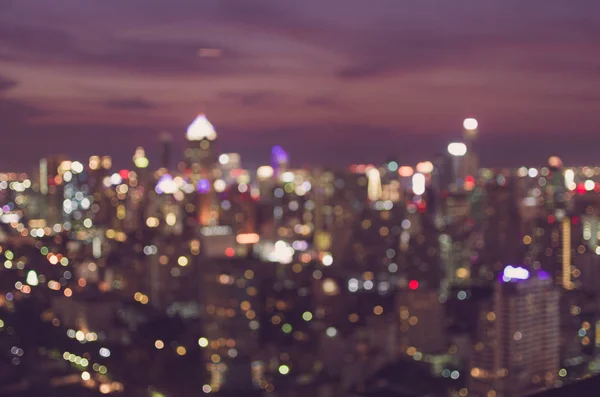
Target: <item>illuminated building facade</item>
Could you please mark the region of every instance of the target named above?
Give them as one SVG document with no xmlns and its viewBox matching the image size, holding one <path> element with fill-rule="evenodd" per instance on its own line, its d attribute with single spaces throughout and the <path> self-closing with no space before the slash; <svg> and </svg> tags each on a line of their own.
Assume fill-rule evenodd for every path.
<svg viewBox="0 0 600 397">
<path fill-rule="evenodd" d="M 559 377 L 560 361 L 560 340 L 559 291 L 554 287 L 550 276 L 546 272 L 540 271 L 535 274 L 521 267 L 507 266 L 499 276 L 500 279 L 496 285 L 493 300 L 481 310 L 478 335 L 473 352 L 468 390 L 470 395 L 478 397 L 486 397 L 492 394 L 499 397 L 522 397 L 543 389 L 552 387 Z"/>
</svg>

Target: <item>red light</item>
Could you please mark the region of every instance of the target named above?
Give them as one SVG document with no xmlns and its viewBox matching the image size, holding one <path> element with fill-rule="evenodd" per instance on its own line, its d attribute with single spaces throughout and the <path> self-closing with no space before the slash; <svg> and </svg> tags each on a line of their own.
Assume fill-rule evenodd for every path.
<svg viewBox="0 0 600 397">
<path fill-rule="evenodd" d="M 577 224 L 579 223 L 579 218 L 577 216 L 573 216 L 572 219 L 572 224 L 576 225 Z"/>
<path fill-rule="evenodd" d="M 129 171 L 124 169 L 122 170 L 120 170 L 119 175 L 120 175 L 122 179 L 128 179 L 129 175 Z"/>
<path fill-rule="evenodd" d="M 225 250 L 225 255 L 228 257 L 233 257 L 235 254 L 235 250 L 232 248 L 230 247 Z"/>
<path fill-rule="evenodd" d="M 577 192 L 580 194 L 585 194 L 586 192 L 585 185 L 582 183 L 577 186 Z"/>
<path fill-rule="evenodd" d="M 419 282 L 416 280 L 411 280 L 408 285 L 411 290 L 416 290 L 419 286 Z"/>
<path fill-rule="evenodd" d="M 548 218 L 548 222 L 549 224 L 553 224 L 555 221 L 555 217 L 553 215 L 549 215 Z"/>
</svg>

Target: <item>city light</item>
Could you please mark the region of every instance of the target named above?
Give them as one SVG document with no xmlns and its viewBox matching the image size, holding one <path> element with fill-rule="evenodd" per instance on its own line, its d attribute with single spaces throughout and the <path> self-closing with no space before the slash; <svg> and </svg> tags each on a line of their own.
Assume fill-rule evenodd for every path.
<svg viewBox="0 0 600 397">
<path fill-rule="evenodd" d="M 505 267 L 502 275 L 502 279 L 504 282 L 508 282 L 512 280 L 525 280 L 529 279 L 530 275 L 529 271 L 521 267 L 515 267 L 508 265 L 510 266 Z"/>
<path fill-rule="evenodd" d="M 426 187 L 426 181 L 425 176 L 421 173 L 415 173 L 412 178 L 412 187 L 414 194 L 419 195 L 420 195 L 424 194 Z"/>
<path fill-rule="evenodd" d="M 474 130 L 478 128 L 478 122 L 476 119 L 472 118 L 466 118 L 463 122 L 463 128 L 466 130 Z"/>
<path fill-rule="evenodd" d="M 194 120 L 188 127 L 186 137 L 189 141 L 199 141 L 205 139 L 211 141 L 216 139 L 217 135 L 215 130 L 213 126 L 208 120 L 204 114 L 200 114 Z"/>
<path fill-rule="evenodd" d="M 200 388 L 205 395 L 244 391 L 236 388 L 244 381 L 259 393 L 286 395 L 300 387 L 310 391 L 324 379 L 338 389 L 340 374 L 368 372 L 375 368 L 384 378 L 402 363 L 426 393 L 459 394 L 462 397 L 479 393 L 475 386 L 491 379 L 495 389 L 480 389 L 486 397 L 508 390 L 509 368 L 494 366 L 497 362 L 513 362 L 514 350 L 504 348 L 507 341 L 533 352 L 520 358 L 524 394 L 576 378 L 555 363 L 579 368 L 577 376 L 589 376 L 598 368 L 592 349 L 600 346 L 596 320 L 588 311 L 598 287 L 592 270 L 600 255 L 600 218 L 594 209 L 600 193 L 600 166 L 565 166 L 556 155 L 548 158 L 548 165 L 521 159 L 528 166 L 485 168 L 478 165 L 492 160 L 479 158 L 474 140 L 478 126 L 476 119 L 464 120 L 463 142 L 449 143 L 446 153 L 432 138 L 428 154 L 403 148 L 399 152 L 391 140 L 364 155 L 379 155 L 348 167 L 298 166 L 289 162 L 289 155 L 278 145 L 262 157 L 243 161 L 239 153 L 219 152 L 222 146 L 243 147 L 234 135 L 213 143 L 218 135 L 203 114 L 189 125 L 180 155 L 172 159 L 173 143 L 184 138 L 152 142 L 152 165 L 140 145 L 132 159 L 92 155 L 87 162 L 57 154 L 36 162 L 33 173 L 0 173 L 0 371 L 14 372 L 30 383 L 33 379 L 25 369 L 73 387 L 87 388 L 102 394 L 130 394 L 139 389 L 154 397 Z M 565 340 L 580 350 L 576 359 L 561 357 Z M 58 359 L 65 369 L 59 378 L 47 363 Z M 456 330 L 447 326 L 473 319 L 470 330 Z M 200 375 L 178 377 L 174 384 L 163 372 Z M 521 258 L 525 266 L 506 265 L 507 258 Z M 375 387 L 369 376 L 361 381 L 365 391 Z M 557 319 L 570 317 L 573 327 L 562 327 Z M 30 329 L 48 330 L 40 340 Z M 351 375 L 347 390 L 359 390 Z M 444 382 L 429 387 L 430 380 L 439 376 Z M 243 149 L 259 157 L 262 150 Z M 60 383 L 43 385 L 53 391 Z"/>
<path fill-rule="evenodd" d="M 467 147 L 464 143 L 458 142 L 454 142 L 449 144 L 447 150 L 450 155 L 459 157 L 464 156 L 467 152 Z"/>
<path fill-rule="evenodd" d="M 243 234 L 238 234 L 236 237 L 236 241 L 240 244 L 255 244 L 259 242 L 260 240 L 260 236 L 256 233 L 247 233 Z"/>
</svg>

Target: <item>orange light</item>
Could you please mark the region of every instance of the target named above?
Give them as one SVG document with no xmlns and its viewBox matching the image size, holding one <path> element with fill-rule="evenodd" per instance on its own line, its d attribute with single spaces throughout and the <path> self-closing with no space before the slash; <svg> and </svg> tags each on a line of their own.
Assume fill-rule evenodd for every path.
<svg viewBox="0 0 600 397">
<path fill-rule="evenodd" d="M 245 234 L 241 234 L 237 235 L 236 241 L 240 244 L 254 244 L 259 242 L 260 238 L 258 234 L 254 233 L 247 233 Z"/>
<path fill-rule="evenodd" d="M 414 170 L 412 167 L 408 166 L 401 166 L 398 170 L 398 174 L 402 177 L 409 177 L 413 175 L 414 171 Z"/>
</svg>

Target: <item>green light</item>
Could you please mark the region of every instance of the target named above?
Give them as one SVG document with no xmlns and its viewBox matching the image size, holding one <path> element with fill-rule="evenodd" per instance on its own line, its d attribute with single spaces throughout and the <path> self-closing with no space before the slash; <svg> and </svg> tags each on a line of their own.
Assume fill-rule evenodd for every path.
<svg viewBox="0 0 600 397">
<path fill-rule="evenodd" d="M 398 163 L 394 161 L 390 161 L 392 162 L 388 163 L 388 169 L 392 172 L 394 172 L 398 170 Z"/>
<path fill-rule="evenodd" d="M 34 271 L 32 270 L 28 272 L 26 280 L 27 284 L 28 284 L 31 286 L 37 286 L 39 282 L 38 279 L 37 273 Z"/>
<path fill-rule="evenodd" d="M 13 255 L 12 251 L 8 250 L 5 253 L 5 257 L 9 260 L 10 260 L 14 259 L 14 253 Z"/>
<path fill-rule="evenodd" d="M 43 246 L 45 247 L 43 247 L 40 249 L 40 253 L 43 255 L 47 255 L 49 251 L 47 247 Z"/>
<path fill-rule="evenodd" d="M 285 365 L 280 365 L 278 369 L 280 374 L 285 375 L 287 375 L 290 371 L 290 370 L 289 366 Z"/>
<path fill-rule="evenodd" d="M 566 369 L 562 368 L 559 372 L 559 376 L 561 377 L 565 377 L 567 374 L 567 373 Z"/>
<path fill-rule="evenodd" d="M 289 334 L 292 330 L 292 326 L 288 323 L 287 323 L 282 326 L 282 331 L 287 334 Z"/>
<path fill-rule="evenodd" d="M 5 325 L 4 321 L 0 319 L 0 328 L 1 330 L 4 326 Z"/>
<path fill-rule="evenodd" d="M 313 316 L 311 312 L 307 311 L 302 314 L 302 318 L 307 322 L 312 320 Z"/>
</svg>

